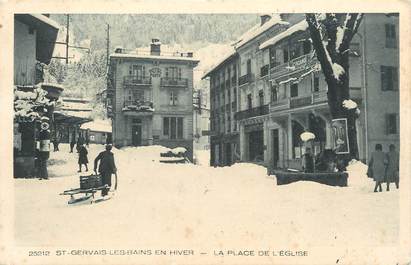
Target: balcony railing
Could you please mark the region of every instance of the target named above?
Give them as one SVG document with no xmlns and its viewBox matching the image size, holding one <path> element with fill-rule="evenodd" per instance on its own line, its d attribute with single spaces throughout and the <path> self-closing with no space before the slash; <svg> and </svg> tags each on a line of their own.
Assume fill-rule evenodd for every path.
<svg viewBox="0 0 411 265">
<path fill-rule="evenodd" d="M 145 112 L 152 112 L 154 111 L 153 107 L 153 103 L 152 101 L 134 100 L 133 100 L 124 101 L 124 102 L 122 111 Z"/>
<path fill-rule="evenodd" d="M 268 64 L 263 66 L 260 68 L 260 77 L 263 77 L 268 75 L 269 70 L 269 66 Z"/>
<path fill-rule="evenodd" d="M 162 77 L 164 78 L 161 78 L 161 86 L 166 87 L 182 87 L 184 88 L 188 86 L 188 79 L 184 78 L 179 79 L 166 77 Z"/>
<path fill-rule="evenodd" d="M 327 95 L 327 91 L 319 91 L 317 92 L 313 92 L 312 97 L 312 103 L 314 103 L 327 102 L 328 100 Z"/>
<path fill-rule="evenodd" d="M 145 85 L 151 85 L 151 78 L 149 77 L 144 77 L 132 75 L 130 75 L 124 77 L 124 85 L 134 86 Z"/>
<path fill-rule="evenodd" d="M 248 74 L 244 75 L 239 77 L 241 78 L 238 78 L 238 85 L 240 86 L 248 83 L 249 81 L 250 83 L 250 75 Z"/>
<path fill-rule="evenodd" d="M 270 77 L 273 78 L 286 74 L 290 74 L 296 72 L 306 69 L 314 65 L 317 61 L 316 57 L 312 58 L 311 59 L 311 54 L 306 54 L 293 59 L 286 63 L 281 64 L 277 66 L 271 68 L 270 73 Z"/>
<path fill-rule="evenodd" d="M 270 112 L 281 111 L 279 110 L 289 109 L 290 107 L 290 99 L 288 98 L 280 100 L 277 101 L 274 101 L 270 103 Z"/>
<path fill-rule="evenodd" d="M 267 104 L 265 105 L 253 108 L 246 110 L 240 111 L 236 113 L 235 112 L 234 118 L 237 120 L 241 120 L 254 117 L 265 115 L 269 113 L 269 105 Z"/>
<path fill-rule="evenodd" d="M 312 102 L 312 96 L 304 96 L 306 97 L 302 97 L 290 98 L 290 108 L 295 108 L 303 106 L 310 105 Z"/>
</svg>

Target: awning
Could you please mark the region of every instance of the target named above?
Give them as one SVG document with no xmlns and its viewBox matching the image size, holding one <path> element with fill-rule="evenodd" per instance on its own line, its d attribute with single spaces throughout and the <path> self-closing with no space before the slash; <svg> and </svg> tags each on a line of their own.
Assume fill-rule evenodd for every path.
<svg viewBox="0 0 411 265">
<path fill-rule="evenodd" d="M 80 125 L 87 122 L 92 121 L 92 119 L 88 117 L 89 113 L 89 111 L 86 116 L 85 114 L 80 112 L 76 113 L 68 113 L 60 111 L 54 111 L 54 120 L 56 124 L 76 125 Z"/>
</svg>

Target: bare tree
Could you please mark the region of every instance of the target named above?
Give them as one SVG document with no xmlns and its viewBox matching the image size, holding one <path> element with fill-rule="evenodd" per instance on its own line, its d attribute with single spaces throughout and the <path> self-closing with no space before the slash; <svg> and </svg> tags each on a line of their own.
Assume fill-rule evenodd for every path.
<svg viewBox="0 0 411 265">
<path fill-rule="evenodd" d="M 328 86 L 328 103 L 332 118 L 347 118 L 350 154 L 350 158 L 358 159 L 358 148 L 355 121 L 359 113 L 358 108 L 354 102 L 350 100 L 349 79 L 349 46 L 352 39 L 359 27 L 364 14 L 352 13 L 347 13 L 335 14 L 331 13 L 323 14 L 306 13 L 306 18 L 312 41 L 313 46 L 320 64 Z"/>
</svg>

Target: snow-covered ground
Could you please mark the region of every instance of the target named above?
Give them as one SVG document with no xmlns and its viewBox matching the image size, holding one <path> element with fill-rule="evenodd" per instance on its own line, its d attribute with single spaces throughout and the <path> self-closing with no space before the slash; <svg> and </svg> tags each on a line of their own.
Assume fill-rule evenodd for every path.
<svg viewBox="0 0 411 265">
<path fill-rule="evenodd" d="M 246 249 L 251 246 L 266 249 L 279 248 L 297 250 L 319 247 L 377 247 L 397 244 L 399 229 L 399 193 L 393 185 L 391 192 L 373 193 L 373 182 L 365 176 L 366 166 L 358 162 L 350 166 L 349 187 L 333 187 L 311 182 L 300 182 L 276 187 L 275 179 L 266 175 L 266 168 L 252 164 L 242 163 L 230 167 L 212 168 L 205 163 L 201 165 L 181 164 L 162 164 L 158 162 L 160 153 L 165 151 L 165 147 L 157 146 L 114 150 L 119 176 L 118 189 L 113 199 L 101 203 L 72 206 L 67 205 L 68 197 L 58 195 L 62 190 L 79 187 L 77 153 L 68 154 L 68 145 L 61 145 L 61 152 L 51 152 L 49 170 L 50 180 L 24 179 L 15 179 L 15 238 L 17 246 L 71 246 L 77 248 L 91 246 L 115 246 L 142 248 L 186 248 L 210 251 L 217 249 Z M 97 154 L 104 149 L 104 145 L 90 145 L 89 159 L 91 163 Z M 359 257 L 346 254 L 339 264 L 354 260 L 358 261 Z M 236 263 L 247 263 L 247 260 L 235 260 Z M 364 253 L 360 258 L 368 258 Z"/>
</svg>

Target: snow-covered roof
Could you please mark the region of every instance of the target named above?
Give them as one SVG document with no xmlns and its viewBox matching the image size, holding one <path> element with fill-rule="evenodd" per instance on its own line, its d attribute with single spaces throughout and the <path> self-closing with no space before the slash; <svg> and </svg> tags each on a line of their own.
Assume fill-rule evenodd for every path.
<svg viewBox="0 0 411 265">
<path fill-rule="evenodd" d="M 209 70 L 203 75 L 202 79 L 203 79 L 210 75 L 211 73 L 225 62 L 236 54 L 236 49 L 235 51 L 234 47 L 230 46 L 229 50 L 209 69 L 211 70 Z"/>
<path fill-rule="evenodd" d="M 197 63 L 200 61 L 192 57 L 177 56 L 173 56 L 153 55 L 147 55 L 132 53 L 112 53 L 114 54 L 110 54 L 110 58 L 122 58 L 141 59 L 151 59 L 166 60 L 181 61 L 185 61 Z"/>
<path fill-rule="evenodd" d="M 86 130 L 101 132 L 112 132 L 112 128 L 111 121 L 109 120 L 96 120 L 92 121 L 82 124 L 80 128 Z"/>
<path fill-rule="evenodd" d="M 46 24 L 48 24 L 48 25 L 57 29 L 59 29 L 60 25 L 58 23 L 44 15 L 40 14 L 29 14 L 29 15 Z"/>
<path fill-rule="evenodd" d="M 307 21 L 303 20 L 302 21 L 290 27 L 286 30 L 284 32 L 280 33 L 277 35 L 262 43 L 259 47 L 259 49 L 263 49 L 275 44 L 281 40 L 292 35 L 293 34 L 298 32 L 305 31 L 308 27 Z"/>
<path fill-rule="evenodd" d="M 237 42 L 236 41 L 235 48 L 237 49 L 250 41 L 255 38 L 269 29 L 273 26 L 277 24 L 285 25 L 289 25 L 289 23 L 285 21 L 282 20 L 278 14 L 273 14 L 272 16 L 271 14 L 271 19 L 266 22 L 262 25 L 258 24 L 253 27 L 241 36 Z"/>
<path fill-rule="evenodd" d="M 74 99 L 62 98 L 61 104 L 59 107 L 59 109 L 67 111 L 73 111 L 79 112 L 81 111 L 90 112 L 92 111 L 92 107 L 90 105 L 88 100 Z"/>
</svg>

